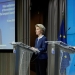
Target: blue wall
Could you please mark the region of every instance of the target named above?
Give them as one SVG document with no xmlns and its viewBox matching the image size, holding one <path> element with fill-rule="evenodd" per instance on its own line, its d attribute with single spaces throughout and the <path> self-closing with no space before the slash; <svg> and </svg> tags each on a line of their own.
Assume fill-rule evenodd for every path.
<svg viewBox="0 0 75 75">
<path fill-rule="evenodd" d="M 67 41 L 69 45 L 75 46 L 75 34 L 72 33 L 75 33 L 75 0 L 67 0 L 67 30 L 70 26 L 71 28 L 72 29 L 68 30 L 67 34 L 73 34 L 71 35 L 67 35 Z M 65 75 L 75 75 L 75 54 L 70 54 L 71 59 L 70 64 L 70 65 L 67 69 L 67 74 Z"/>
</svg>

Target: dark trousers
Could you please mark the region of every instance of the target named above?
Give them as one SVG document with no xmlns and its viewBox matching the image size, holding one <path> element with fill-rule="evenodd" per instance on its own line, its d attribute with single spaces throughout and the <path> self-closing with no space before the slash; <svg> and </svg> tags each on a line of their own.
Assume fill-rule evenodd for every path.
<svg viewBox="0 0 75 75">
<path fill-rule="evenodd" d="M 36 66 L 35 64 L 36 68 L 36 75 L 47 75 L 47 70 L 46 72 L 47 66 L 47 59 L 36 59 Z"/>
</svg>

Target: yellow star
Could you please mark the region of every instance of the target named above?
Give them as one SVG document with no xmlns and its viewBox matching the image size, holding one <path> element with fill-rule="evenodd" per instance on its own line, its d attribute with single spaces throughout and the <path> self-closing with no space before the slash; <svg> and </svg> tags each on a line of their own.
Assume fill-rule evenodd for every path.
<svg viewBox="0 0 75 75">
<path fill-rule="evenodd" d="M 62 37 L 61 34 L 60 37 Z"/>
<path fill-rule="evenodd" d="M 63 38 L 66 38 L 64 35 Z"/>
<path fill-rule="evenodd" d="M 66 54 L 64 57 L 65 58 L 67 58 Z"/>
</svg>

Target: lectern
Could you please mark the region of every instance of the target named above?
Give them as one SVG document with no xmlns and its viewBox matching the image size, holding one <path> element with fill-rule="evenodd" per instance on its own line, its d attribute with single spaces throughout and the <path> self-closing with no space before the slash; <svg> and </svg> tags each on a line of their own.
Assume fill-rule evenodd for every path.
<svg viewBox="0 0 75 75">
<path fill-rule="evenodd" d="M 30 66 L 30 60 L 32 56 L 33 52 L 39 52 L 39 50 L 32 50 L 31 47 L 23 43 L 19 42 L 15 42 L 10 44 L 14 45 L 13 46 L 13 50 L 16 50 L 16 56 L 15 69 L 15 75 L 30 75 L 30 69 L 29 64 Z"/>
<path fill-rule="evenodd" d="M 71 53 L 75 53 L 75 48 L 73 48 L 72 46 L 70 46 L 60 41 L 46 41 L 46 43 L 48 43 L 49 44 L 49 50 L 48 50 L 48 75 L 61 75 L 61 73 L 60 73 L 61 53 L 60 53 L 61 51 L 64 52 L 65 51 L 65 52 L 68 52 L 70 55 Z M 53 52 L 53 51 L 55 51 Z M 54 52 L 56 52 L 54 53 Z"/>
</svg>

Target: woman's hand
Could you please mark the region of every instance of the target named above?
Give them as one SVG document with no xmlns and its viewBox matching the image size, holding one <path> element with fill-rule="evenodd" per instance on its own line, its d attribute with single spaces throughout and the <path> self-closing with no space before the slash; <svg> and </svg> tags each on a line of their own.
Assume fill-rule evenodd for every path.
<svg viewBox="0 0 75 75">
<path fill-rule="evenodd" d="M 35 51 L 39 51 L 37 48 L 33 47 L 29 48 Z"/>
<path fill-rule="evenodd" d="M 31 48 L 31 49 L 36 50 L 38 48 L 32 47 Z"/>
</svg>

